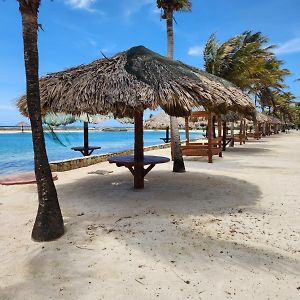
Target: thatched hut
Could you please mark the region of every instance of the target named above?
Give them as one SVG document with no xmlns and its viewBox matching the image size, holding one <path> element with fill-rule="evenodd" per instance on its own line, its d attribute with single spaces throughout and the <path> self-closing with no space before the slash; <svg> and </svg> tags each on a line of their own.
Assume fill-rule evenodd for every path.
<svg viewBox="0 0 300 300">
<path fill-rule="evenodd" d="M 16 126 L 21 127 L 21 131 L 23 134 L 24 130 L 24 127 L 28 127 L 31 126 L 27 123 L 23 121 L 21 121 L 17 123 Z"/>
<path fill-rule="evenodd" d="M 170 116 L 165 113 L 165 112 L 158 113 L 160 114 L 150 116 L 150 118 L 146 120 L 144 124 L 144 128 L 149 129 L 166 129 L 170 124 Z M 181 117 L 179 118 L 178 119 L 178 123 L 179 127 L 184 127 L 185 122 L 183 117 L 182 119 Z"/>
<path fill-rule="evenodd" d="M 142 46 L 138 46 L 117 54 L 110 58 L 103 58 L 86 65 L 82 65 L 59 72 L 50 74 L 40 79 L 41 109 L 43 116 L 50 112 L 55 113 L 61 112 L 73 115 L 79 115 L 83 113 L 90 115 L 105 114 L 112 113 L 114 117 L 135 117 L 135 160 L 143 161 L 143 110 L 148 108 L 153 110 L 160 106 L 167 114 L 178 117 L 188 115 L 193 108 L 202 105 L 205 109 L 224 114 L 228 110 L 236 110 L 245 113 L 253 112 L 254 107 L 249 97 L 242 93 L 237 87 L 222 79 L 177 61 L 172 60 L 153 52 Z M 135 180 L 139 180 L 139 186 L 143 186 L 141 179 L 143 165 L 135 165 Z M 26 96 L 23 96 L 17 104 L 21 112 L 27 116 Z"/>
<path fill-rule="evenodd" d="M 161 112 L 161 113 L 152 116 L 147 120 L 145 121 L 144 126 L 147 129 L 164 129 L 169 126 L 170 121 L 170 117 L 165 112 Z M 205 120 L 201 120 L 200 122 L 196 120 L 191 119 L 191 122 L 189 122 L 189 127 L 194 130 L 199 129 L 201 128 L 204 123 L 205 125 Z M 180 117 L 179 119 L 178 117 L 178 124 L 181 129 L 185 129 L 185 118 Z"/>
</svg>

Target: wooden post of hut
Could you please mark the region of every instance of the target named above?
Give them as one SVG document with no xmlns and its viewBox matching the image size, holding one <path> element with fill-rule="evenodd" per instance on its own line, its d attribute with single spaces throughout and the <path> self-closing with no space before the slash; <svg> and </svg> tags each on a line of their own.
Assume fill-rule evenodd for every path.
<svg viewBox="0 0 300 300">
<path fill-rule="evenodd" d="M 222 144 L 222 151 L 226 151 L 227 135 L 227 122 L 225 121 L 223 121 L 222 124 L 223 129 L 222 142 L 223 146 Z"/>
<path fill-rule="evenodd" d="M 243 118 L 243 144 L 245 144 L 247 136 L 247 127 L 246 120 L 247 119 Z"/>
<path fill-rule="evenodd" d="M 188 145 L 190 141 L 189 132 L 189 118 L 187 117 L 185 117 L 185 129 L 186 141 L 186 145 Z"/>
<path fill-rule="evenodd" d="M 167 144 L 170 140 L 169 133 L 169 126 L 167 126 L 166 129 L 166 142 Z"/>
<path fill-rule="evenodd" d="M 222 123 L 220 116 L 217 116 L 217 121 L 218 137 L 218 148 L 222 149 Z M 219 152 L 219 157 L 222 157 L 222 151 Z"/>
<path fill-rule="evenodd" d="M 84 156 L 89 156 L 89 141 L 88 126 L 88 122 L 84 122 L 84 148 L 83 152 Z"/>
<path fill-rule="evenodd" d="M 240 122 L 240 126 L 239 135 L 240 145 L 242 145 L 242 141 L 243 129 L 243 119 L 241 119 Z"/>
<path fill-rule="evenodd" d="M 208 162 L 211 163 L 212 163 L 212 148 L 213 130 L 213 120 L 212 113 L 209 112 L 208 115 L 207 122 L 208 120 L 207 126 L 207 130 L 208 148 Z"/>
<path fill-rule="evenodd" d="M 144 158 L 144 150 L 143 129 L 143 110 L 135 110 L 134 119 L 134 130 L 135 134 L 134 151 L 134 158 L 135 162 L 134 169 L 134 188 L 137 189 L 143 189 L 144 187 L 144 166 L 143 162 Z"/>
<path fill-rule="evenodd" d="M 234 141 L 235 143 L 234 138 L 234 122 L 231 122 L 231 138 L 230 147 L 234 147 Z"/>
<path fill-rule="evenodd" d="M 248 130 L 248 125 L 246 121 L 246 119 L 244 119 L 245 127 L 245 131 L 244 129 L 245 135 L 245 140 L 248 140 L 247 132 Z"/>
</svg>

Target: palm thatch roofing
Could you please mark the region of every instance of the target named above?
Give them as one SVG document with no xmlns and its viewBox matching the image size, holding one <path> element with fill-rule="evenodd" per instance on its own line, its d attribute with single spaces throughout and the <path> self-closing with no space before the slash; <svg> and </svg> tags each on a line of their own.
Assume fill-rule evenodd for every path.
<svg viewBox="0 0 300 300">
<path fill-rule="evenodd" d="M 279 119 L 273 116 L 269 115 L 265 114 L 267 113 L 257 112 L 256 114 L 256 118 L 258 123 L 265 123 L 278 124 L 282 124 L 282 121 Z"/>
<path fill-rule="evenodd" d="M 170 126 L 170 116 L 165 113 L 166 112 L 162 112 L 157 115 L 152 115 L 149 119 L 145 121 L 144 126 L 144 128 L 149 129 L 165 129 L 165 128 Z M 185 123 L 185 119 L 183 118 L 178 118 L 178 123 L 179 127 L 183 127 Z"/>
<path fill-rule="evenodd" d="M 155 115 L 151 116 L 148 120 L 146 120 L 144 124 L 144 128 L 149 129 L 165 129 L 170 126 L 170 116 L 165 113 L 166 112 L 162 112 L 157 115 Z M 193 129 L 199 129 L 200 126 L 201 128 L 201 123 L 205 123 L 197 120 L 194 122 L 195 121 L 189 119 L 189 127 Z M 178 124 L 180 128 L 185 128 L 185 118 L 180 117 L 179 119 L 178 117 Z"/>
<path fill-rule="evenodd" d="M 29 124 L 23 121 L 21 121 L 17 123 L 16 126 L 29 126 Z"/>
<path fill-rule="evenodd" d="M 133 117 L 135 109 L 155 109 L 159 106 L 171 116 L 185 116 L 195 107 L 202 105 L 205 109 L 220 113 L 225 113 L 229 110 L 250 113 L 255 109 L 251 99 L 232 84 L 227 81 L 178 61 L 174 61 L 160 55 L 142 46 L 138 46 L 117 54 L 110 58 L 104 58 L 96 60 L 89 64 L 81 65 L 59 72 L 48 74 L 40 79 L 40 90 L 42 115 L 49 113 L 62 113 L 74 115 L 88 114 L 93 115 L 112 113 L 114 117 Z M 17 105 L 19 109 L 24 115 L 28 115 L 25 95 L 18 100 Z"/>
<path fill-rule="evenodd" d="M 222 121 L 229 122 L 236 122 L 242 119 L 243 117 L 242 115 L 236 112 L 230 112 L 224 115 L 222 115 Z"/>
</svg>

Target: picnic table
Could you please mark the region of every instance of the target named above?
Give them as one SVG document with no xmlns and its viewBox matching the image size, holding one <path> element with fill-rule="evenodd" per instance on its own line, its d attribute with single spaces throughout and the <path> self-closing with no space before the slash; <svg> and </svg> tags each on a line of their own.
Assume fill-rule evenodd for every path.
<svg viewBox="0 0 300 300">
<path fill-rule="evenodd" d="M 78 151 L 82 153 L 82 155 L 87 156 L 91 155 L 94 151 L 94 150 L 101 149 L 101 147 L 97 146 L 79 146 L 75 147 L 70 148 L 75 151 Z"/>
<path fill-rule="evenodd" d="M 166 143 L 169 143 L 171 140 L 171 138 L 167 137 L 165 138 L 159 138 L 162 140 Z"/>
<path fill-rule="evenodd" d="M 156 164 L 166 163 L 170 161 L 170 159 L 166 157 L 145 155 L 142 159 L 135 159 L 134 155 L 124 155 L 120 156 L 115 156 L 108 158 L 109 163 L 115 163 L 117 167 L 121 167 L 123 166 L 129 169 L 133 176 L 134 176 L 135 183 L 135 188 L 143 188 L 144 184 L 144 177 L 153 169 Z M 148 166 L 145 170 L 144 166 Z"/>
</svg>

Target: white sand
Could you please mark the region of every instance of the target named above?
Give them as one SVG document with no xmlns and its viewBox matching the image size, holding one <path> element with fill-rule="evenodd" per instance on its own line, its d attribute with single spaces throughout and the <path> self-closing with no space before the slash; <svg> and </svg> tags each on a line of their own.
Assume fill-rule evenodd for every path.
<svg viewBox="0 0 300 300">
<path fill-rule="evenodd" d="M 0 299 L 147 299 L 285 299 L 289 300 L 300 299 L 300 207 L 299 203 L 300 185 L 300 132 L 266 137 L 260 141 L 252 141 L 225 152 L 223 158 L 216 157 L 213 164 L 208 164 L 206 158 L 186 158 L 187 173 L 174 175 L 171 163 L 158 166 L 148 175 L 144 191 L 132 190 L 132 177 L 128 170 L 104 163 L 81 169 L 58 174 L 59 179 L 56 183 L 66 227 L 66 234 L 57 241 L 46 243 L 31 242 L 30 236 L 37 205 L 35 185 L 19 186 L 0 186 L 0 251 L 1 255 L 0 276 Z M 87 173 L 96 170 L 113 170 L 111 175 L 91 175 Z M 152 152 L 161 155 L 168 155 L 167 149 Z"/>
</svg>

